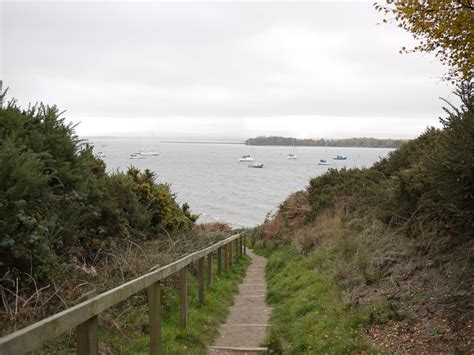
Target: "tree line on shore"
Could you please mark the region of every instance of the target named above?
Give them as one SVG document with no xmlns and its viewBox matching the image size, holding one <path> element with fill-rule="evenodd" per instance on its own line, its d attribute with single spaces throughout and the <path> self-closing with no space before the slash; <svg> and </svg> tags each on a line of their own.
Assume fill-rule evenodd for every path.
<svg viewBox="0 0 474 355">
<path fill-rule="evenodd" d="M 379 148 L 398 148 L 407 140 L 397 139 L 380 139 L 364 137 L 360 138 L 330 139 L 325 139 L 321 138 L 317 139 L 298 139 L 290 137 L 272 136 L 258 136 L 258 137 L 246 139 L 245 145 L 252 145 L 284 146 L 320 146 L 341 147 L 356 147 Z"/>
</svg>

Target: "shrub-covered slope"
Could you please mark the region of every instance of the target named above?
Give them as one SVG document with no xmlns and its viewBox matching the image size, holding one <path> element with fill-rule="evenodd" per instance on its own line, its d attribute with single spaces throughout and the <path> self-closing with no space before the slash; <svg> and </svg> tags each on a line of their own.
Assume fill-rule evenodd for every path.
<svg viewBox="0 0 474 355">
<path fill-rule="evenodd" d="M 74 127 L 66 123 L 56 108 L 40 105 L 23 110 L 12 101 L 6 106 L 0 110 L 0 275 L 26 272 L 37 278 L 48 278 L 49 273 L 73 256 L 86 258 L 90 255 L 89 251 L 102 247 L 118 237 L 141 240 L 154 239 L 165 230 L 169 232 L 188 230 L 192 227 L 195 217 L 190 214 L 187 206 L 178 206 L 168 186 L 155 183 L 155 175 L 149 171 L 141 172 L 133 167 L 126 173 L 106 174 L 104 162 L 93 155 L 92 147 L 82 143 L 74 133 Z"/>
<path fill-rule="evenodd" d="M 98 293 L 145 273 L 158 264 L 162 265 L 192 251 L 210 244 L 231 232 L 227 227 L 218 225 L 208 226 L 195 226 L 196 216 L 191 213 L 187 204 L 178 206 L 169 185 L 156 183 L 154 173 L 130 167 L 127 172 L 106 173 L 105 163 L 94 155 L 91 146 L 83 142 L 76 136 L 73 125 L 67 123 L 57 108 L 39 105 L 23 110 L 12 101 L 0 109 L 0 299 L 0 336 L 80 302 L 82 295 L 92 292 Z"/>
<path fill-rule="evenodd" d="M 278 213 L 253 232 L 253 239 L 257 248 L 269 250 L 289 245 L 302 255 L 307 272 L 315 272 L 315 277 L 337 286 L 341 295 L 339 306 L 320 300 L 322 308 L 348 306 L 348 317 L 354 303 L 365 305 L 388 304 L 396 316 L 386 312 L 367 323 L 360 322 L 358 327 L 369 327 L 366 332 L 356 327 L 360 336 L 380 347 L 395 351 L 448 351 L 472 349 L 473 337 L 472 333 L 474 278 L 473 266 L 474 206 L 474 118 L 472 85 L 465 85 L 458 91 L 463 103 L 461 109 L 449 108 L 441 130 L 430 128 L 418 138 L 405 144 L 369 169 L 331 169 L 325 174 L 311 180 L 308 190 L 293 194 L 281 205 Z M 299 339 L 291 337 L 291 329 L 277 334 L 278 329 L 293 324 L 298 328 L 305 319 L 298 316 L 296 308 L 289 305 L 290 293 L 276 302 L 273 298 L 272 278 L 284 277 L 273 270 L 270 261 L 268 272 L 270 287 L 269 300 L 276 308 L 283 307 L 273 318 L 275 326 L 270 332 L 269 341 L 280 338 L 287 351 L 296 351 Z M 324 344 L 324 334 L 316 331 L 307 334 L 307 344 Z M 278 315 L 282 313 L 288 313 L 286 321 Z M 310 283 L 301 288 L 316 287 Z M 304 292 L 298 287 L 294 294 Z M 361 344 L 355 343 L 355 352 Z M 302 303 L 311 301 L 302 298 Z"/>
</svg>

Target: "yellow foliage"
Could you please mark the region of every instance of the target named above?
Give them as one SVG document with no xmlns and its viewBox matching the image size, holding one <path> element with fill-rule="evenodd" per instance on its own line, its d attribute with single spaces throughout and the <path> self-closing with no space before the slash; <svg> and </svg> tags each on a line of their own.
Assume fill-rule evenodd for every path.
<svg viewBox="0 0 474 355">
<path fill-rule="evenodd" d="M 400 27 L 411 33 L 420 43 L 412 49 L 407 51 L 403 46 L 401 52 L 427 52 L 434 53 L 441 63 L 450 67 L 444 78 L 453 82 L 471 81 L 473 77 L 474 57 L 474 7 L 471 0 L 406 0 L 402 1 L 386 0 L 386 5 L 374 4 L 376 10 L 383 13 L 392 21 L 398 22 Z M 383 22 L 388 22 L 385 18 Z"/>
</svg>

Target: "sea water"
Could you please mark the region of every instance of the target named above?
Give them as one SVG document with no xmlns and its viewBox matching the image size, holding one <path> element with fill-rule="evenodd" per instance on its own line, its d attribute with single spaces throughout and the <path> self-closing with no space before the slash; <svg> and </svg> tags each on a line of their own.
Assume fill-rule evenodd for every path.
<svg viewBox="0 0 474 355">
<path fill-rule="evenodd" d="M 277 211 L 279 205 L 292 193 L 307 188 L 310 179 L 324 173 L 330 168 L 370 167 L 373 163 L 386 156 L 393 149 L 372 148 L 296 147 L 297 160 L 287 160 L 287 155 L 293 152 L 293 147 L 273 146 L 256 146 L 252 148 L 242 144 L 184 143 L 165 143 L 153 138 L 86 138 L 93 144 L 95 153 L 103 152 L 108 172 L 118 171 L 126 171 L 128 167 L 133 166 L 142 169 L 150 169 L 156 173 L 158 182 L 169 183 L 179 203 L 188 202 L 193 212 L 201 215 L 199 222 L 224 222 L 236 227 L 244 226 L 249 227 L 262 223 L 266 217 Z M 140 149 L 155 149 L 159 151 L 159 156 L 149 156 L 143 159 L 130 159 L 130 155 Z M 239 158 L 246 154 L 256 155 L 256 162 L 265 164 L 262 169 L 248 167 L 250 163 L 238 162 Z M 326 159 L 330 165 L 318 165 L 319 159 Z M 333 160 L 338 155 L 347 156 L 347 160 Z"/>
</svg>

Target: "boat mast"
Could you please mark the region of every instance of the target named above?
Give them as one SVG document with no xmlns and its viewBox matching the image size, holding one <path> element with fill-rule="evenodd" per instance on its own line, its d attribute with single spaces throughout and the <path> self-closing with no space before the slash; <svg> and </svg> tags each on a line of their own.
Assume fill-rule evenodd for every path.
<svg viewBox="0 0 474 355">
<path fill-rule="evenodd" d="M 2 80 L 0 80 L 0 97 L 3 93 L 2 88 L 2 84 L 3 84 Z M 3 100 L 1 96 L 0 99 L 0 109 L 3 108 Z"/>
</svg>

